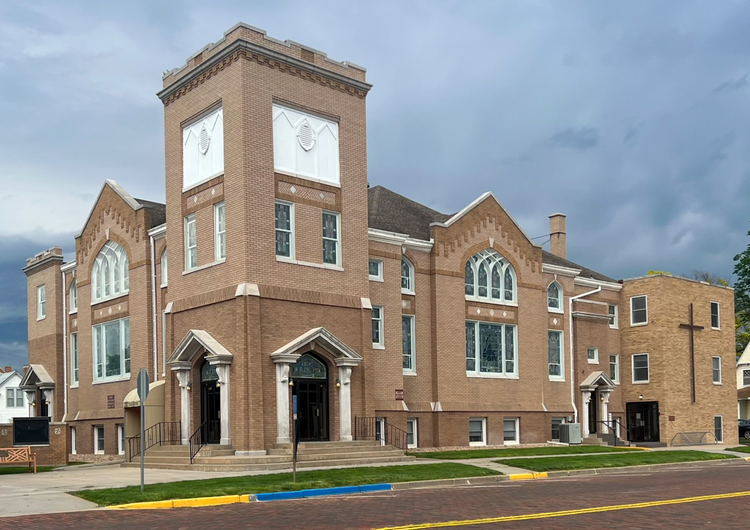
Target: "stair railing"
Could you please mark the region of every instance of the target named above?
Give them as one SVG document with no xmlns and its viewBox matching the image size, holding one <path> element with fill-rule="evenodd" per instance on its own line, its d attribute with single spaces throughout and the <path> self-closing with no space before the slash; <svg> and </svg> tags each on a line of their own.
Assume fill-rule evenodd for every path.
<svg viewBox="0 0 750 530">
<path fill-rule="evenodd" d="M 176 442 L 180 442 L 180 422 L 159 422 L 144 430 L 144 449 L 147 450 L 156 445 L 168 445 Z M 134 457 L 140 455 L 140 434 L 127 438 L 128 450 L 128 460 L 132 461 Z"/>
<path fill-rule="evenodd" d="M 401 429 L 381 419 L 374 417 L 355 417 L 354 440 L 375 440 L 395 447 L 406 452 L 408 445 L 408 433 Z M 380 421 L 381 429 L 377 426 Z"/>
<path fill-rule="evenodd" d="M 602 420 L 596 421 L 597 424 L 601 424 L 609 429 L 608 433 L 613 435 L 614 445 L 616 448 L 618 439 L 621 439 L 616 435 L 617 431 L 615 428 L 616 425 L 620 427 L 620 433 L 625 432 L 627 436 L 627 431 L 619 420 L 619 419 L 613 417 L 611 420 Z M 602 432 L 597 434 L 603 434 Z"/>
</svg>

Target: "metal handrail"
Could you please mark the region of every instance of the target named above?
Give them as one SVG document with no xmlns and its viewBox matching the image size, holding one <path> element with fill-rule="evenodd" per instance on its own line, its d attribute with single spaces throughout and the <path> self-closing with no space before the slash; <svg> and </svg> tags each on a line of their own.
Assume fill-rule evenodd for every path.
<svg viewBox="0 0 750 530">
<path fill-rule="evenodd" d="M 383 432 L 378 433 L 377 428 L 378 418 L 374 417 L 355 417 L 354 440 L 362 440 L 373 439 L 377 441 L 381 441 L 404 451 L 408 448 L 408 433 L 405 431 L 387 422 L 383 421 Z"/>
<path fill-rule="evenodd" d="M 193 464 L 194 457 L 206 443 L 203 433 L 208 422 L 204 421 L 192 435 L 189 439 L 190 460 L 190 464 Z M 195 446 L 198 448 L 194 450 Z"/>
<path fill-rule="evenodd" d="M 180 441 L 180 422 L 160 422 L 151 426 L 144 431 L 144 451 L 158 444 L 163 445 Z M 140 434 L 127 438 L 128 448 L 128 458 L 131 462 L 134 457 L 140 455 Z"/>
<path fill-rule="evenodd" d="M 684 438 L 687 443 L 685 445 L 689 446 L 696 445 L 705 445 L 716 444 L 720 443 L 716 439 L 715 434 L 708 431 L 698 431 L 694 432 L 680 432 L 675 435 L 672 439 L 670 443 L 671 447 L 675 445 L 675 440 L 679 437 Z M 692 443 L 689 435 L 701 435 L 697 443 Z M 714 437 L 714 441 L 710 442 L 706 439 L 707 435 Z M 704 438 L 706 440 L 704 443 Z"/>
<path fill-rule="evenodd" d="M 595 423 L 597 424 L 601 424 L 605 426 L 609 429 L 609 434 L 613 435 L 614 442 L 614 446 L 616 447 L 618 438 L 620 438 L 616 433 L 614 426 L 619 425 L 622 432 L 624 427 L 617 417 L 610 420 L 596 420 Z M 624 431 L 627 436 L 627 430 Z"/>
</svg>

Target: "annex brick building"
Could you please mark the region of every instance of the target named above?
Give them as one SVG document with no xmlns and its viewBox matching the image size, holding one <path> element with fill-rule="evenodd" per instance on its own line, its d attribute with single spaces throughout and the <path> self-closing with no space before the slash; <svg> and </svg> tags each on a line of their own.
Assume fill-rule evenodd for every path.
<svg viewBox="0 0 750 530">
<path fill-rule="evenodd" d="M 293 42 L 274 40 L 258 29 L 240 23 L 166 76 L 160 96 L 165 111 L 166 205 L 133 198 L 117 183 L 107 180 L 75 242 L 75 261 L 64 264 L 59 247 L 27 260 L 30 364 L 23 385 L 36 410 L 68 424 L 71 452 L 88 455 L 121 453 L 137 428 L 135 381 L 140 368 L 148 369 L 152 384 L 148 424 L 164 421 L 177 426 L 183 444 L 201 428 L 208 441 L 244 452 L 264 451 L 290 441 L 291 395 L 297 396 L 301 439 L 348 441 L 372 426 L 381 433 L 393 426 L 408 432 L 408 444 L 420 447 L 542 443 L 558 437 L 560 422 L 580 422 L 585 433 L 615 434 L 634 441 L 671 443 L 679 433 L 705 432 L 728 443 L 735 442 L 733 290 L 663 275 L 618 281 L 567 260 L 565 215 L 550 215 L 551 253 L 534 244 L 489 192 L 453 215 L 439 213 L 380 186 L 367 185 L 366 70 Z"/>
</svg>

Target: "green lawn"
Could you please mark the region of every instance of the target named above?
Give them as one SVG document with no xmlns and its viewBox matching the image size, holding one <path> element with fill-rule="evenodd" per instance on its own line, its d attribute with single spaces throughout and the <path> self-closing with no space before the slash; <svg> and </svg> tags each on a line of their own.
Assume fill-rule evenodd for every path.
<svg viewBox="0 0 750 530">
<path fill-rule="evenodd" d="M 586 456 L 554 457 L 550 458 L 512 459 L 497 460 L 496 463 L 512 466 L 539 472 L 549 471 L 620 467 L 656 464 L 661 464 L 734 458 L 732 455 L 728 455 L 687 450 L 685 451 L 656 451 L 625 454 L 613 454 Z"/>
<path fill-rule="evenodd" d="M 292 483 L 292 473 L 286 473 L 187 481 L 146 485 L 144 494 L 140 494 L 140 486 L 118 488 L 76 491 L 71 494 L 104 506 L 137 502 L 228 495 L 247 494 L 342 486 L 457 478 L 497 475 L 502 473 L 491 470 L 463 464 L 451 463 L 437 463 L 426 465 L 410 465 L 305 471 L 297 473 L 297 483 Z"/>
<path fill-rule="evenodd" d="M 732 448 L 728 448 L 725 450 L 729 451 L 733 451 L 746 453 L 750 453 L 750 445 L 742 445 L 744 446 L 740 446 Z"/>
<path fill-rule="evenodd" d="M 419 458 L 442 459 L 465 459 L 507 457 L 534 456 L 578 454 L 587 453 L 604 453 L 634 451 L 640 451 L 640 450 L 627 447 L 614 447 L 579 445 L 572 446 L 543 447 L 521 448 L 493 449 L 473 449 L 449 451 L 423 452 L 409 453 L 409 455 Z"/>
<path fill-rule="evenodd" d="M 30 473 L 28 466 L 18 467 L 10 467 L 0 466 L 0 475 L 11 474 Z M 37 472 L 47 472 L 52 471 L 56 467 L 50 466 L 37 466 Z"/>
</svg>

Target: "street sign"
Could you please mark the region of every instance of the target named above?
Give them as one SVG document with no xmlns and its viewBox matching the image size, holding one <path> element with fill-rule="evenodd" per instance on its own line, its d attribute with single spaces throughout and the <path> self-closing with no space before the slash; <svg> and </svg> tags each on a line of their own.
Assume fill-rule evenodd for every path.
<svg viewBox="0 0 750 530">
<path fill-rule="evenodd" d="M 143 404 L 146 400 L 148 396 L 149 392 L 150 379 L 147 371 L 145 368 L 141 368 L 138 375 L 137 382 L 137 392 L 141 402 Z"/>
<path fill-rule="evenodd" d="M 141 480 L 140 487 L 142 494 L 144 491 L 144 487 L 145 479 L 144 475 L 145 441 L 145 402 L 147 399 L 149 392 L 150 379 L 147 371 L 145 368 L 141 368 L 138 375 L 137 382 L 137 391 L 140 401 L 140 478 Z"/>
</svg>

